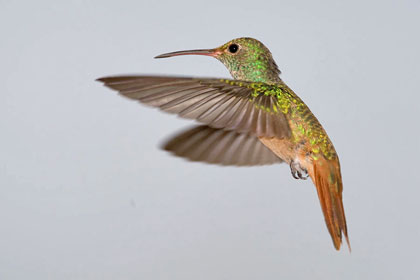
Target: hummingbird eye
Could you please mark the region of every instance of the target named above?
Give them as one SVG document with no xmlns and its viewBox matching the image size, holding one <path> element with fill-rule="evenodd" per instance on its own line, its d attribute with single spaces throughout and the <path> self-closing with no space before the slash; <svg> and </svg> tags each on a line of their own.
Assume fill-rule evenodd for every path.
<svg viewBox="0 0 420 280">
<path fill-rule="evenodd" d="M 236 53 L 238 51 L 239 47 L 237 44 L 233 44 L 229 45 L 228 49 L 230 53 Z"/>
</svg>

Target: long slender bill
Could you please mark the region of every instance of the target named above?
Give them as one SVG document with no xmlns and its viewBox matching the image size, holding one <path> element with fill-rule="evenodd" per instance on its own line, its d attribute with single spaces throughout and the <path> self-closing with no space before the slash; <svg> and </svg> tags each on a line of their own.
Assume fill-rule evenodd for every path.
<svg viewBox="0 0 420 280">
<path fill-rule="evenodd" d="M 154 58 L 164 58 L 176 56 L 185 55 L 202 55 L 211 56 L 215 56 L 220 52 L 216 49 L 201 49 L 197 50 L 188 50 L 172 52 L 159 55 Z"/>
</svg>

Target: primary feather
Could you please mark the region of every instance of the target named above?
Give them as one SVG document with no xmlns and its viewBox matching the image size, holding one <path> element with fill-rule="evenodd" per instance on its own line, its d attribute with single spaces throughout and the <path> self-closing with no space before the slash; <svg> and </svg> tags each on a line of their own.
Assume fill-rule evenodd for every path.
<svg viewBox="0 0 420 280">
<path fill-rule="evenodd" d="M 291 135 L 287 120 L 282 112 L 277 109 L 279 106 L 277 97 L 273 95 L 255 94 L 255 88 L 257 84 L 220 79 L 172 77 L 142 76 L 123 76 L 121 77 L 107 77 L 98 79 L 106 86 L 118 91 L 124 96 L 154 107 L 158 107 L 164 111 L 177 114 L 182 117 L 193 119 L 215 128 L 221 128 L 229 130 L 234 130 L 241 133 L 250 133 L 257 136 L 276 137 L 287 137 Z"/>
</svg>

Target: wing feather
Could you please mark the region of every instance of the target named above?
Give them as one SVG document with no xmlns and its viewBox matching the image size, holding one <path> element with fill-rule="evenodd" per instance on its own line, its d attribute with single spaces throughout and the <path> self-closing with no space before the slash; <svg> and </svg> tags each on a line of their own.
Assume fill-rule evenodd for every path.
<svg viewBox="0 0 420 280">
<path fill-rule="evenodd" d="M 121 77 L 109 77 L 98 79 L 108 87 L 117 91 L 124 96 L 136 100 L 153 107 L 157 107 L 166 112 L 177 114 L 182 117 L 193 119 L 215 128 L 222 128 L 226 130 L 233 130 L 240 133 L 247 133 L 261 137 L 275 137 L 282 138 L 290 136 L 290 129 L 286 118 L 283 113 L 276 110 L 278 106 L 275 95 L 269 94 L 261 90 L 263 86 L 270 86 L 265 84 L 260 85 L 248 82 L 218 79 L 148 76 L 125 76 Z"/>
<path fill-rule="evenodd" d="M 233 131 L 229 131 L 221 129 L 212 128 L 208 126 L 202 125 L 185 130 L 169 139 L 163 146 L 164 149 L 180 157 L 186 158 L 192 161 L 196 161 L 222 165 L 246 166 L 265 165 L 283 162 L 275 154 L 259 141 L 257 137 L 250 134 L 240 133 Z"/>
</svg>

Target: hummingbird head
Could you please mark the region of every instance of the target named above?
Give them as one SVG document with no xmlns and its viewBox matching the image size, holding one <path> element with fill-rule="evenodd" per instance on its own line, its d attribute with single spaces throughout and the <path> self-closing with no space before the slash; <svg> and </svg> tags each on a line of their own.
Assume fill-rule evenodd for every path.
<svg viewBox="0 0 420 280">
<path fill-rule="evenodd" d="M 163 54 L 155 57 L 156 58 L 163 58 L 181 55 L 205 55 L 214 57 L 223 63 L 229 70 L 233 78 L 240 80 L 255 82 L 275 83 L 280 81 L 279 74 L 281 73 L 276 64 L 269 50 L 258 40 L 246 37 L 234 39 L 219 47 L 212 49 L 207 49 L 180 51 Z"/>
</svg>

